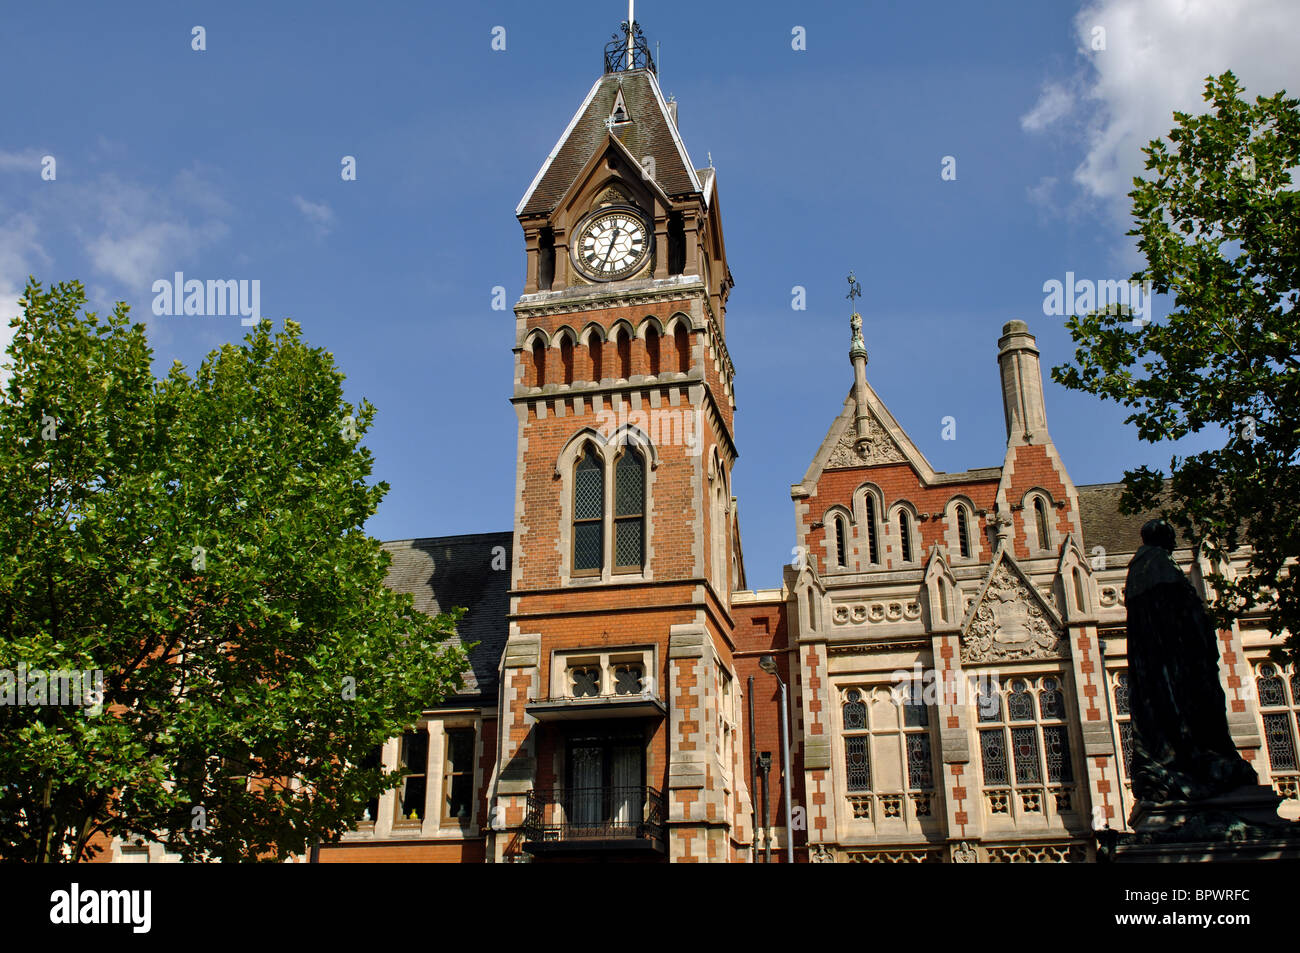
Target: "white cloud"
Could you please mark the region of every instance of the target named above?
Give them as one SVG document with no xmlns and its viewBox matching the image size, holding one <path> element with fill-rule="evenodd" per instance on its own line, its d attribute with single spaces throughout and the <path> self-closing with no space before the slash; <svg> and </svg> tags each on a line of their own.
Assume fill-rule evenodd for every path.
<svg viewBox="0 0 1300 953">
<path fill-rule="evenodd" d="M 7 385 L 10 375 L 4 351 L 12 340 L 13 332 L 8 323 L 21 312 L 17 303 L 37 259 L 48 264 L 48 257 L 40 245 L 37 237 L 38 231 L 35 218 L 29 214 L 20 213 L 10 216 L 0 227 L 0 389 Z"/>
<path fill-rule="evenodd" d="M 334 212 L 328 204 L 323 202 L 316 203 L 295 194 L 292 201 L 315 231 L 318 236 L 322 237 L 332 230 L 335 219 Z"/>
<path fill-rule="evenodd" d="M 35 177 L 39 177 L 41 170 L 41 161 L 44 154 L 36 149 L 29 149 L 16 152 L 11 152 L 0 150 L 0 172 L 26 172 Z"/>
<path fill-rule="evenodd" d="M 1020 118 L 1021 125 L 1024 130 L 1032 132 L 1040 131 L 1068 114 L 1074 106 L 1074 97 L 1064 86 L 1055 82 L 1049 82 L 1044 84 L 1038 103 L 1027 113 Z"/>
<path fill-rule="evenodd" d="M 1174 124 L 1173 110 L 1201 113 L 1209 109 L 1202 96 L 1206 77 L 1233 69 L 1251 99 L 1286 89 L 1293 95 L 1300 92 L 1300 57 L 1296 57 L 1296 38 L 1300 36 L 1300 5 L 1293 0 L 1092 0 L 1074 19 L 1080 52 L 1089 64 L 1081 80 L 1095 109 L 1085 132 L 1086 154 L 1074 174 L 1074 181 L 1090 196 L 1113 201 L 1117 211 L 1127 211 L 1132 178 L 1143 171 L 1142 148 L 1149 140 L 1167 135 Z M 1105 27 L 1106 50 L 1092 51 L 1091 42 L 1095 26 Z"/>
</svg>

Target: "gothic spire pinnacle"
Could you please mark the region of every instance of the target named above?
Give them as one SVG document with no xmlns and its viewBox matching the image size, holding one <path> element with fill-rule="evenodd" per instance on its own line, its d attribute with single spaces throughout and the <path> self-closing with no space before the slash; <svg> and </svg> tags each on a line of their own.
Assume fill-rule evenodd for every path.
<svg viewBox="0 0 1300 953">
<path fill-rule="evenodd" d="M 862 332 L 862 318 L 855 308 L 851 316 L 851 322 L 852 337 L 850 353 L 850 361 L 854 363 L 859 356 L 866 362 L 868 357 Z M 861 287 L 852 270 L 848 276 L 849 292 L 846 296 L 852 303 L 856 298 L 861 296 Z"/>
</svg>

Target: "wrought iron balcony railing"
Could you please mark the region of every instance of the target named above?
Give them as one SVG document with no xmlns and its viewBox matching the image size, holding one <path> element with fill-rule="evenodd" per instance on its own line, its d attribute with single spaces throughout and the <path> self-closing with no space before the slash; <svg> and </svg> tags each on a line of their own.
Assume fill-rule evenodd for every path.
<svg viewBox="0 0 1300 953">
<path fill-rule="evenodd" d="M 526 815 L 522 830 L 530 850 L 548 847 L 578 849 L 585 847 L 600 849 L 623 847 L 664 849 L 664 802 L 660 791 L 648 786 L 611 786 L 554 790 L 550 789 L 533 789 L 528 794 Z"/>
<path fill-rule="evenodd" d="M 628 38 L 629 26 L 625 20 L 620 28 L 623 35 L 614 34 L 604 50 L 604 69 L 605 73 L 644 69 L 657 74 L 656 66 L 649 50 L 648 43 L 638 24 L 633 23 L 631 27 L 632 35 L 630 44 Z M 629 45 L 632 49 L 629 58 Z"/>
</svg>

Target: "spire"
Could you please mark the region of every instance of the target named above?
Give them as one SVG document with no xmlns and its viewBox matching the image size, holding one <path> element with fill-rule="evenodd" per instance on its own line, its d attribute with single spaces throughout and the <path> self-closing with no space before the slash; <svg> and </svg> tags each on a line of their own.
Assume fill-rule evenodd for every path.
<svg viewBox="0 0 1300 953">
<path fill-rule="evenodd" d="M 869 441 L 871 420 L 866 401 L 866 389 L 865 370 L 868 358 L 862 331 L 862 317 L 855 309 L 851 316 L 852 341 L 849 356 L 854 369 L 855 381 L 854 387 L 856 410 L 856 437 L 859 445 Z M 861 295 L 861 287 L 852 271 L 848 277 L 849 293 L 845 296 L 852 302 Z"/>
</svg>

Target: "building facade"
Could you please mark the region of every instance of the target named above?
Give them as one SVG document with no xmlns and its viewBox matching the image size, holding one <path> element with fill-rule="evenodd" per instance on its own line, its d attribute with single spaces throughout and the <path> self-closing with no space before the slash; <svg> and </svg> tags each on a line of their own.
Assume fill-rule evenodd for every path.
<svg viewBox="0 0 1300 953">
<path fill-rule="evenodd" d="M 1119 485 L 1075 486 L 1049 432 L 1037 346 L 1025 323 L 1011 320 L 995 343 L 1008 440 L 996 465 L 955 473 L 936 472 L 870 386 L 860 318 L 852 316 L 846 401 L 792 494 L 798 554 L 778 590 L 747 590 L 731 476 L 736 459 L 734 370 L 726 344 L 729 273 L 715 169 L 692 163 L 637 30 L 607 52 L 605 73 L 595 82 L 518 205 L 526 279 L 515 313 L 513 404 L 518 424 L 512 531 L 389 543 L 392 588 L 412 593 L 423 610 L 468 606 L 460 638 L 476 643 L 463 694 L 427 711 L 411 730 L 383 747 L 383 764 L 409 772 L 401 786 L 368 805 L 355 831 L 317 853 L 321 862 L 393 861 L 438 862 L 747 862 L 764 859 L 821 862 L 1076 862 L 1094 859 L 1096 828 L 1125 829 L 1131 807 L 1123 579 L 1145 517 L 1118 514 Z M 1299 808 L 1300 675 L 1268 660 L 1269 633 L 1250 620 L 1218 634 L 1231 734 L 1262 778 Z M 787 685 L 791 764 L 782 772 L 780 684 Z M 1211 566 L 1186 548 L 1174 555 L 1200 586 Z"/>
</svg>

